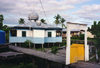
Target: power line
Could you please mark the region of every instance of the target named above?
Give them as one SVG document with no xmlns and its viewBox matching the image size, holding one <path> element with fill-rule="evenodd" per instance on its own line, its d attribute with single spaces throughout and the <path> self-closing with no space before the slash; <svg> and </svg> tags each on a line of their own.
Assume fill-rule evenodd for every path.
<svg viewBox="0 0 100 68">
<path fill-rule="evenodd" d="M 47 17 L 46 14 L 46 13 L 41 0 L 39 0 L 44 13 L 45 17 L 47 20 L 47 22 L 49 22 Z"/>
</svg>

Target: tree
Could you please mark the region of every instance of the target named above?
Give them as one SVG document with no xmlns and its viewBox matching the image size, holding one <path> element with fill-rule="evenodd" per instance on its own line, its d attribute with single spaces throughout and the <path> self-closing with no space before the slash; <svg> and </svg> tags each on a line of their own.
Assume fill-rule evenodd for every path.
<svg viewBox="0 0 100 68">
<path fill-rule="evenodd" d="M 25 22 L 23 18 L 20 18 L 19 20 L 19 24 L 24 24 Z"/>
<path fill-rule="evenodd" d="M 97 21 L 94 21 L 94 23 L 91 27 L 91 29 L 89 26 L 88 31 L 89 31 L 94 35 L 96 42 L 95 40 L 96 44 L 94 44 L 98 47 L 100 47 L 100 22 L 99 20 L 97 24 Z"/>
<path fill-rule="evenodd" d="M 7 25 L 3 25 L 4 16 L 2 15 L 0 15 L 0 30 L 4 30 L 6 33 L 5 37 L 6 35 L 6 42 L 10 41 L 9 40 L 9 27 Z"/>
<path fill-rule="evenodd" d="M 62 25 L 62 28 L 66 26 L 64 24 L 65 20 L 66 19 L 62 18 L 58 13 L 57 16 L 54 17 L 55 19 L 54 23 L 57 25 L 60 24 Z"/>
<path fill-rule="evenodd" d="M 0 16 L 0 28 L 1 30 L 3 26 L 3 22 L 4 18 L 2 14 Z"/>
<path fill-rule="evenodd" d="M 47 21 L 43 19 L 39 20 L 44 24 L 48 24 L 44 21 Z"/>
<path fill-rule="evenodd" d="M 61 17 L 58 13 L 57 16 L 53 17 L 55 18 L 54 24 L 55 22 L 56 25 L 61 24 L 60 21 Z"/>
<path fill-rule="evenodd" d="M 62 28 L 66 26 L 64 24 L 65 20 L 64 17 L 63 19 L 62 17 L 61 20 Z"/>
</svg>

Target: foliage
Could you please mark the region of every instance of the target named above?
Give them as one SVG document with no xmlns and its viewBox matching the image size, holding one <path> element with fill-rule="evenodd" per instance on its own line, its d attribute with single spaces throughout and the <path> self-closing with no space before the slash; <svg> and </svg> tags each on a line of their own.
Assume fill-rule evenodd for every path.
<svg viewBox="0 0 100 68">
<path fill-rule="evenodd" d="M 61 20 L 62 28 L 66 26 L 64 24 L 65 20 L 64 17 L 63 19 L 62 17 Z"/>
<path fill-rule="evenodd" d="M 53 17 L 55 18 L 55 22 L 53 22 L 57 25 L 60 24 L 60 19 L 61 17 L 58 13 L 57 16 Z"/>
<path fill-rule="evenodd" d="M 100 21 L 96 22 L 98 21 L 94 21 L 93 25 L 90 27 L 92 28 L 88 27 L 88 31 L 89 31 L 94 35 L 96 42 L 95 46 L 96 45 L 98 47 L 100 47 Z"/>
<path fill-rule="evenodd" d="M 79 36 L 72 36 L 71 39 L 82 40 L 84 40 L 84 34 L 80 34 Z"/>
<path fill-rule="evenodd" d="M 74 39 L 79 40 L 79 36 L 72 36 L 71 39 Z"/>
<path fill-rule="evenodd" d="M 66 46 L 66 40 L 63 40 L 61 44 L 61 46 Z"/>
<path fill-rule="evenodd" d="M 0 30 L 4 30 L 6 33 L 6 42 L 10 41 L 9 40 L 9 27 L 6 25 L 3 26 L 3 21 L 4 19 L 3 15 L 0 15 Z"/>
<path fill-rule="evenodd" d="M 58 14 L 54 17 L 55 19 L 54 23 L 55 23 L 56 25 L 61 24 L 63 29 L 64 26 L 66 28 L 64 24 L 65 20 L 64 18 L 63 18 Z"/>
<path fill-rule="evenodd" d="M 79 37 L 80 40 L 84 40 L 84 34 L 80 34 Z"/>
<path fill-rule="evenodd" d="M 0 28 L 1 30 L 3 26 L 3 22 L 4 18 L 3 15 L 0 15 Z"/>
<path fill-rule="evenodd" d="M 45 48 L 37 48 L 36 50 L 45 52 Z"/>
<path fill-rule="evenodd" d="M 33 43 L 29 40 L 26 40 L 22 46 L 26 48 L 27 48 L 30 47 L 28 48 L 32 47 Z"/>
<path fill-rule="evenodd" d="M 25 22 L 23 18 L 20 18 L 19 20 L 19 24 L 24 24 Z"/>
<path fill-rule="evenodd" d="M 45 21 L 47 20 L 41 19 L 40 21 L 45 24 L 47 24 Z"/>
<path fill-rule="evenodd" d="M 51 49 L 51 52 L 55 54 L 58 52 L 58 47 L 57 46 L 53 46 Z"/>
<path fill-rule="evenodd" d="M 9 42 L 9 32 L 10 28 L 6 25 L 4 25 L 2 29 L 6 32 L 6 36 L 5 34 L 6 38 L 6 42 Z"/>
</svg>

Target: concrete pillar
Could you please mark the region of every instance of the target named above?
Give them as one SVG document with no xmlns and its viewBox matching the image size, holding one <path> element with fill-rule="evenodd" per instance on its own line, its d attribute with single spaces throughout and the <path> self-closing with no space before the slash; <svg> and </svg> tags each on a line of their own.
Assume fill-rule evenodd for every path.
<svg viewBox="0 0 100 68">
<path fill-rule="evenodd" d="M 85 61 L 88 61 L 89 59 L 89 46 L 87 44 L 87 30 L 85 30 L 85 41 L 84 39 L 85 47 Z"/>
<path fill-rule="evenodd" d="M 70 30 L 67 26 L 67 38 L 66 43 L 67 41 L 66 50 L 66 65 L 70 64 L 70 43 L 71 45 L 70 38 Z"/>
</svg>

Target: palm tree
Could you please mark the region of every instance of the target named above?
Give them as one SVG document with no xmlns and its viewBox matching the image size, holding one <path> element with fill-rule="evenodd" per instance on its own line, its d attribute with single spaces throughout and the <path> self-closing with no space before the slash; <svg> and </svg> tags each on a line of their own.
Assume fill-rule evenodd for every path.
<svg viewBox="0 0 100 68">
<path fill-rule="evenodd" d="M 60 24 L 62 25 L 62 28 L 65 27 L 64 22 L 67 21 L 63 18 L 58 14 L 56 14 L 58 15 L 54 17 L 55 19 L 54 23 L 57 25 Z"/>
<path fill-rule="evenodd" d="M 63 18 L 61 18 L 62 29 L 64 26 L 65 28 L 65 26 L 64 22 L 67 21 Z"/>
<path fill-rule="evenodd" d="M 20 18 L 19 20 L 19 24 L 24 24 L 25 22 L 23 18 Z"/>
<path fill-rule="evenodd" d="M 4 18 L 3 15 L 0 15 L 0 28 L 1 30 L 3 26 L 3 22 Z"/>
<path fill-rule="evenodd" d="M 61 23 L 60 22 L 61 17 L 58 13 L 57 16 L 53 17 L 55 18 L 54 24 L 55 22 L 56 26 Z"/>
<path fill-rule="evenodd" d="M 44 24 L 48 24 L 44 21 L 47 21 L 43 19 L 39 20 Z"/>
</svg>

